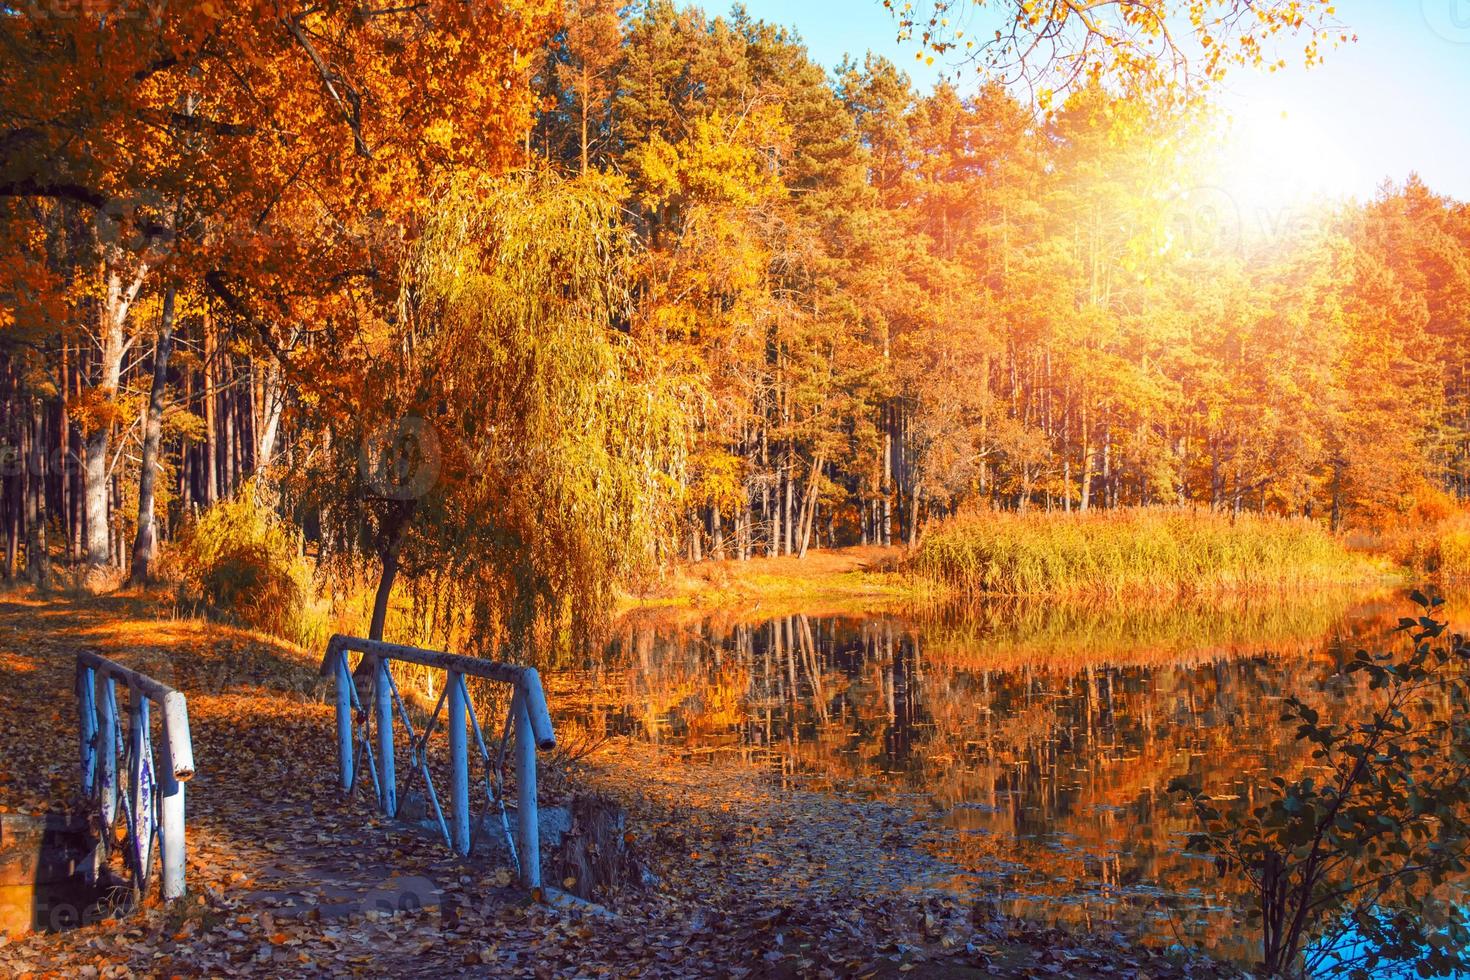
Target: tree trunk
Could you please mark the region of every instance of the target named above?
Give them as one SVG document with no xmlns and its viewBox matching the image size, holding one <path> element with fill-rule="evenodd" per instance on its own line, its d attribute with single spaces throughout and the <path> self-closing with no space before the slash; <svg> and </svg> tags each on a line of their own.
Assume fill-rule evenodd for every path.
<svg viewBox="0 0 1470 980">
<path fill-rule="evenodd" d="M 16 573 L 21 531 L 20 498 L 20 488 L 23 478 L 18 471 L 15 475 L 7 475 L 0 479 L 0 494 L 4 495 L 0 502 L 3 506 L 5 529 L 4 568 L 4 578 L 8 581 L 13 580 Z"/>
<path fill-rule="evenodd" d="M 69 475 L 70 495 L 68 516 L 71 525 L 69 541 L 69 557 L 73 560 L 80 560 L 85 555 L 85 493 L 84 476 L 86 448 L 84 434 L 80 427 L 72 425 L 70 429 L 66 467 Z M 80 403 L 83 390 L 83 379 L 85 371 L 82 346 L 76 348 L 77 361 L 72 374 L 72 383 L 67 397 Z"/>
<path fill-rule="evenodd" d="M 129 309 L 142 286 L 147 272 L 147 264 L 140 264 L 132 283 L 126 287 L 117 269 L 104 267 L 106 290 L 101 310 L 99 329 L 101 348 L 97 389 L 98 398 L 108 409 L 115 404 L 119 384 L 122 361 L 129 345 L 124 329 Z M 86 505 L 86 561 L 93 567 L 105 565 L 110 561 L 109 506 L 109 460 L 111 453 L 112 419 L 105 418 L 92 422 L 86 441 L 87 458 L 84 477 Z"/>
<path fill-rule="evenodd" d="M 398 561 L 396 549 L 383 558 L 380 579 L 376 590 L 368 639 L 382 641 L 391 593 L 398 570 Z"/>
<path fill-rule="evenodd" d="M 797 553 L 798 557 L 804 557 L 809 547 L 816 509 L 817 497 L 824 461 L 824 454 L 818 453 L 813 465 L 801 511 L 801 523 Z"/>
<path fill-rule="evenodd" d="M 745 497 L 743 523 L 740 539 L 741 560 L 749 560 L 752 556 L 754 545 L 753 535 L 754 519 L 752 498 L 748 486 L 745 490 Z"/>
<path fill-rule="evenodd" d="M 390 604 L 391 594 L 399 569 L 400 550 L 416 505 L 414 500 L 389 502 L 389 512 L 384 516 L 375 539 L 375 550 L 381 562 L 380 578 L 375 595 L 368 639 L 383 641 L 387 614 Z M 370 697 L 369 679 L 373 674 L 373 659 L 364 655 L 352 673 L 359 690 L 359 697 L 365 700 Z"/>
<path fill-rule="evenodd" d="M 255 454 L 255 464 L 258 471 L 263 470 L 270 464 L 274 451 L 285 400 L 285 389 L 279 364 L 270 358 L 264 365 L 266 375 L 262 385 L 261 408 L 263 417 L 259 428 Z"/>
<path fill-rule="evenodd" d="M 1080 476 L 1081 481 L 1080 508 L 1084 513 L 1089 510 L 1091 499 L 1091 488 L 1093 471 L 1092 466 L 1092 449 L 1089 438 L 1090 433 L 1085 402 L 1081 411 L 1081 443 L 1082 447 L 1081 458 L 1082 468 Z"/>
<path fill-rule="evenodd" d="M 384 524 L 378 536 L 376 547 L 381 563 L 381 574 L 375 597 L 368 639 L 382 641 L 391 592 L 399 570 L 399 559 L 400 551 L 416 506 L 416 500 L 392 501 L 391 511 L 384 519 Z"/>
<path fill-rule="evenodd" d="M 42 407 L 39 399 L 31 398 L 29 429 L 27 434 L 25 519 L 27 532 L 26 553 L 26 566 L 28 575 L 36 588 L 44 590 L 49 586 L 50 566 L 46 531 L 47 519 L 45 484 L 45 444 Z"/>
<path fill-rule="evenodd" d="M 156 543 L 155 494 L 162 423 L 175 311 L 175 287 L 171 283 L 165 291 L 159 333 L 155 347 L 152 386 L 146 419 L 139 481 L 137 531 L 132 553 L 131 582 L 137 585 L 148 584 Z"/>
<path fill-rule="evenodd" d="M 241 476 L 237 413 L 238 398 L 234 383 L 235 379 L 231 376 L 223 393 L 223 420 L 224 428 L 222 452 L 224 456 L 225 470 L 222 488 L 222 496 L 232 496 L 237 488 Z"/>
<path fill-rule="evenodd" d="M 919 533 L 920 519 L 920 508 L 923 497 L 922 490 L 912 493 L 911 497 L 908 532 L 908 545 L 911 549 L 917 546 Z"/>
<path fill-rule="evenodd" d="M 71 387 L 72 368 L 69 345 L 63 343 L 61 349 L 60 386 L 57 443 L 58 474 L 60 489 L 60 511 L 65 537 L 65 555 L 68 561 L 75 559 L 79 552 L 80 539 L 75 532 L 77 528 L 76 511 L 73 505 L 76 495 L 76 476 L 71 457 L 71 425 L 67 406 Z"/>
<path fill-rule="evenodd" d="M 216 349 L 212 316 L 206 314 L 203 321 L 204 341 L 203 396 L 205 423 L 205 469 L 204 493 L 206 506 L 212 505 L 219 497 L 219 467 L 216 377 Z"/>
<path fill-rule="evenodd" d="M 586 175 L 589 165 L 588 142 L 589 118 L 588 95 L 590 87 L 589 72 L 585 63 L 581 68 L 581 76 L 582 86 L 579 94 L 580 112 L 580 173 Z"/>
<path fill-rule="evenodd" d="M 784 477 L 784 493 L 782 505 L 783 513 L 783 549 L 785 554 L 790 555 L 794 550 L 794 514 L 793 510 L 794 496 L 794 489 L 793 470 L 790 453 L 786 461 L 783 465 Z"/>
<path fill-rule="evenodd" d="M 881 520 L 876 535 L 880 544 L 886 547 L 891 544 L 891 526 L 893 459 L 892 415 L 891 406 L 885 405 L 883 409 L 883 452 L 881 491 Z"/>
<path fill-rule="evenodd" d="M 770 526 L 769 537 L 767 549 L 767 557 L 773 557 L 779 555 L 779 545 L 781 532 L 779 506 L 774 508 L 771 505 L 771 496 L 769 487 L 764 487 L 763 492 L 763 514 L 767 519 Z M 777 496 L 779 501 L 780 490 L 778 485 Z"/>
</svg>

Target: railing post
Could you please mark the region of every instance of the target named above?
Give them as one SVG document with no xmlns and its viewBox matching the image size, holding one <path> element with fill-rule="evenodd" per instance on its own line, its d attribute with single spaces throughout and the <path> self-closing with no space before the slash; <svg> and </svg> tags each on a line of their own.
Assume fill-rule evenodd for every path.
<svg viewBox="0 0 1470 980">
<path fill-rule="evenodd" d="M 93 668 L 79 663 L 77 669 L 78 701 L 80 721 L 79 730 L 80 744 L 81 785 L 83 795 L 90 797 L 93 793 L 96 781 L 97 754 L 97 721 L 95 674 Z"/>
<path fill-rule="evenodd" d="M 378 656 L 375 665 L 375 691 L 380 797 L 380 808 L 386 816 L 393 817 L 397 816 L 397 806 L 393 727 L 393 706 L 389 672 L 389 662 L 386 657 Z"/>
<path fill-rule="evenodd" d="M 102 861 L 117 840 L 116 822 L 119 811 L 127 816 L 127 862 L 134 873 L 134 889 L 146 894 L 156 854 L 161 866 L 161 894 L 166 902 L 185 895 L 186 844 L 184 784 L 194 776 L 195 769 L 186 698 L 180 692 L 87 650 L 77 656 L 77 692 L 81 722 L 83 787 L 97 806 L 103 826 L 100 846 L 94 850 L 91 862 L 83 871 L 89 881 L 95 881 Z M 117 700 L 117 680 L 123 680 L 128 688 L 127 795 L 123 799 L 123 777 L 118 771 L 122 737 Z M 162 741 L 156 766 L 152 726 L 152 701 L 157 703 Z"/>
<path fill-rule="evenodd" d="M 175 776 L 176 761 L 171 739 L 165 737 L 162 743 L 162 765 L 159 770 L 158 785 L 160 818 L 159 841 L 162 870 L 162 898 L 167 902 L 183 897 L 185 893 L 186 841 L 185 834 L 185 784 Z M 188 764 L 192 769 L 192 760 Z"/>
<path fill-rule="evenodd" d="M 540 888 L 539 824 L 537 804 L 536 755 L 536 738 L 533 732 L 525 695 L 520 685 L 516 685 L 512 701 L 515 735 L 515 766 L 517 785 L 518 844 L 522 884 L 529 889 Z"/>
<path fill-rule="evenodd" d="M 339 757 L 340 789 L 345 794 L 351 791 L 354 783 L 354 759 L 352 701 L 352 690 L 353 680 L 348 666 L 346 649 L 338 654 L 336 670 L 336 717 Z"/>
<path fill-rule="evenodd" d="M 448 727 L 452 788 L 452 834 L 454 850 L 461 855 L 468 855 L 470 848 L 470 804 L 466 720 L 467 691 L 462 673 L 450 669 L 447 675 Z"/>
<path fill-rule="evenodd" d="M 116 818 L 118 791 L 117 757 L 118 735 L 118 721 L 116 715 L 116 681 L 111 675 L 103 677 L 97 739 L 99 751 L 99 806 L 104 826 L 109 834 Z"/>
<path fill-rule="evenodd" d="M 148 698 L 136 688 L 130 688 L 129 706 L 130 722 L 130 791 L 129 810 L 133 821 L 132 834 L 138 887 L 142 887 L 147 875 L 151 858 L 154 821 L 154 796 L 150 725 L 150 711 Z"/>
</svg>

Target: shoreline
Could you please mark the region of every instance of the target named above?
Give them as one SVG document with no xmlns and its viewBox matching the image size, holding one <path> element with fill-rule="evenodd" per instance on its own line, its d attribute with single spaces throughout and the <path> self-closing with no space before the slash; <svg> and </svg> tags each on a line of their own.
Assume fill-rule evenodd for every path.
<svg viewBox="0 0 1470 980">
<path fill-rule="evenodd" d="M 906 550 L 900 546 L 853 546 L 811 551 L 805 556 L 755 557 L 745 561 L 730 559 L 678 564 L 644 586 L 621 589 L 614 617 L 641 610 L 735 610 L 746 609 L 835 612 L 878 611 L 937 598 L 935 589 L 901 569 Z"/>
<path fill-rule="evenodd" d="M 1346 552 L 1359 569 L 1352 578 L 1325 576 L 1320 579 L 1291 580 L 1272 585 L 1220 585 L 1188 589 L 1169 586 L 1111 591 L 1082 587 L 1030 592 L 972 592 L 927 578 L 910 564 L 916 553 L 900 546 L 850 546 L 809 552 L 804 558 L 790 556 L 682 562 L 643 586 L 620 589 L 613 618 L 649 611 L 755 612 L 825 614 L 899 611 L 914 606 L 1016 601 L 1049 601 L 1073 603 L 1128 601 L 1216 601 L 1345 588 L 1403 588 L 1412 583 L 1413 571 L 1382 556 L 1359 551 Z"/>
</svg>

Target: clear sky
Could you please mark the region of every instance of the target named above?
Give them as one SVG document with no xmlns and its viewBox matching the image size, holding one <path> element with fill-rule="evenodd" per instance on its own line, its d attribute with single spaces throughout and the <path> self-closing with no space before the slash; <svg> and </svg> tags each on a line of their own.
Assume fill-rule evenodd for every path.
<svg viewBox="0 0 1470 980">
<path fill-rule="evenodd" d="M 1328 52 L 1325 65 L 1307 71 L 1296 67 L 1267 76 L 1237 68 L 1218 100 L 1231 113 L 1240 134 L 1235 162 L 1263 192 L 1283 200 L 1290 196 L 1368 197 L 1384 178 L 1399 181 L 1415 171 L 1436 191 L 1470 202 L 1470 0 L 1338 0 L 1336 17 L 1359 41 Z M 869 49 L 889 57 L 925 88 L 938 79 L 945 66 L 916 60 L 917 45 L 897 43 L 894 20 L 879 0 L 747 0 L 746 7 L 754 17 L 795 27 L 818 62 L 833 68 L 847 52 L 859 56 Z M 973 77 L 973 70 L 958 69 L 961 82 Z M 724 6 L 710 1 L 705 8 L 722 13 Z"/>
</svg>

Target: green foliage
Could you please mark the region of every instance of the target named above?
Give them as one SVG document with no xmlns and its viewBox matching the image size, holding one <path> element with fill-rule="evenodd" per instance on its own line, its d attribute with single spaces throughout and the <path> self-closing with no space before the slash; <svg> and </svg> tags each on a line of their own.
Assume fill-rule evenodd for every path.
<svg viewBox="0 0 1470 980">
<path fill-rule="evenodd" d="M 1310 520 L 1170 508 L 1136 508 L 1105 512 L 1033 514 L 974 512 L 954 518 L 926 536 L 912 563 L 917 574 L 973 596 L 1181 594 L 1269 590 L 1361 580 L 1374 571 L 1330 534 Z"/>
<path fill-rule="evenodd" d="M 405 267 L 398 315 L 381 337 L 362 337 L 358 402 L 347 411 L 325 407 L 322 418 L 329 434 L 301 482 L 304 504 L 323 513 L 326 550 L 353 563 L 363 557 L 398 563 L 422 625 L 464 645 L 488 650 L 511 641 L 507 656 L 524 657 L 527 645 L 553 641 L 570 624 L 583 639 L 611 608 L 615 581 L 658 559 L 669 532 L 669 511 L 682 477 L 683 419 L 624 328 L 630 305 L 625 276 L 633 241 L 620 222 L 618 179 L 593 174 L 571 181 L 538 171 L 493 179 L 463 177 L 436 194 Z"/>
<path fill-rule="evenodd" d="M 1376 697 L 1366 713 L 1341 724 L 1324 721 L 1318 711 L 1297 697 L 1287 698 L 1283 720 L 1297 723 L 1297 738 L 1313 747 L 1314 773 L 1291 781 L 1276 775 L 1256 796 L 1257 805 L 1247 810 L 1235 798 L 1215 800 L 1179 779 L 1170 788 L 1189 800 L 1205 829 L 1190 840 L 1193 848 L 1214 855 L 1221 873 L 1243 877 L 1259 899 L 1250 916 L 1261 929 L 1264 973 L 1296 977 L 1326 971 L 1365 978 L 1394 967 L 1411 968 L 1421 976 L 1446 975 L 1470 968 L 1470 925 L 1463 899 L 1470 829 L 1470 651 L 1463 636 L 1446 637 L 1446 624 L 1433 617 L 1441 602 L 1416 592 L 1412 596 L 1423 614 L 1401 620 L 1399 628 L 1412 636 L 1412 649 L 1403 654 L 1357 652 L 1339 674 L 1363 682 Z"/>
<path fill-rule="evenodd" d="M 182 534 L 164 555 L 164 574 L 177 583 L 180 604 L 186 608 L 203 608 L 250 626 L 294 641 L 309 639 L 301 635 L 307 621 L 306 608 L 312 582 L 308 566 L 300 554 L 300 535 L 247 487 L 239 496 L 215 504 Z"/>
</svg>

